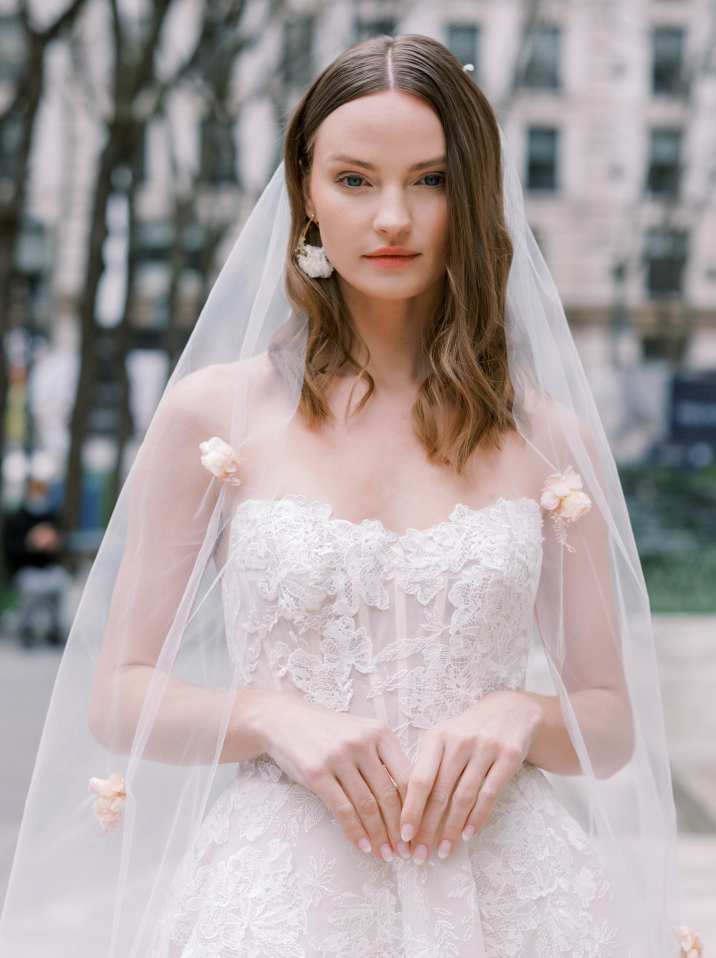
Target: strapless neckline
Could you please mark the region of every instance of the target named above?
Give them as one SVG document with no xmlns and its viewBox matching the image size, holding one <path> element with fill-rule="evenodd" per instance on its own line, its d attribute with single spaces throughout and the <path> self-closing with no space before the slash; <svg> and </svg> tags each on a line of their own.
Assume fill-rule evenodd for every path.
<svg viewBox="0 0 716 958">
<path fill-rule="evenodd" d="M 510 499 L 500 496 L 492 503 L 478 509 L 474 509 L 462 503 L 456 503 L 447 518 L 425 528 L 408 527 L 405 533 L 399 534 L 385 526 L 382 520 L 375 518 L 365 518 L 358 522 L 335 516 L 331 504 L 319 499 L 309 500 L 306 496 L 288 493 L 273 500 L 263 499 L 246 499 L 236 509 L 237 514 L 247 507 L 254 505 L 269 507 L 284 503 L 319 512 L 324 520 L 343 528 L 362 529 L 378 529 L 389 541 L 400 542 L 419 536 L 430 536 L 458 523 L 460 519 L 467 517 L 476 517 L 482 514 L 490 515 L 510 505 L 524 505 L 530 509 L 538 511 L 542 508 L 536 499 L 526 496 Z"/>
</svg>

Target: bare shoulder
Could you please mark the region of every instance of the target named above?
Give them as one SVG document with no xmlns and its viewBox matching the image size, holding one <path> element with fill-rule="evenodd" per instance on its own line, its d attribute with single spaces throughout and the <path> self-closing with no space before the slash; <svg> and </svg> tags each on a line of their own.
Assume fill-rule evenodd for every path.
<svg viewBox="0 0 716 958">
<path fill-rule="evenodd" d="M 570 465 L 580 474 L 587 487 L 604 486 L 607 481 L 618 482 L 615 465 L 606 436 L 598 416 L 590 417 L 591 423 L 567 405 L 548 396 L 535 393 L 529 398 L 528 415 L 530 426 L 528 438 L 532 446 L 530 457 L 535 463 L 535 472 L 562 472 Z M 547 467 L 547 462 L 552 463 L 552 468 Z"/>
<path fill-rule="evenodd" d="M 550 447 L 559 459 L 569 454 L 574 445 L 583 443 L 591 453 L 596 438 L 591 427 L 574 409 L 546 394 L 529 389 L 525 395 L 524 404 L 527 413 L 530 440 L 543 451 Z"/>
<path fill-rule="evenodd" d="M 225 363 L 210 364 L 181 377 L 167 389 L 161 403 L 165 416 L 182 416 L 187 424 L 201 425 L 204 429 L 211 423 L 218 434 L 229 433 L 238 396 L 237 390 L 246 388 L 246 394 L 254 404 L 270 400 L 280 387 L 279 378 L 266 353 L 262 353 L 248 359 Z"/>
</svg>

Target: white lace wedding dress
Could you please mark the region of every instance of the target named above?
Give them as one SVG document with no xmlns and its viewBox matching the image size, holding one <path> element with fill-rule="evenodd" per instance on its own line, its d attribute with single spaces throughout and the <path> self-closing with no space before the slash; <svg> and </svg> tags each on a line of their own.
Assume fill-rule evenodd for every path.
<svg viewBox="0 0 716 958">
<path fill-rule="evenodd" d="M 150 958 L 583 958 L 627 957 L 615 915 L 613 894 L 581 827 L 558 802 L 544 773 L 526 762 L 508 783 L 483 829 L 441 861 L 434 852 L 423 865 L 396 856 L 389 864 L 353 848 L 320 798 L 288 777 L 267 754 L 238 764 L 236 777 L 208 812 L 198 838 L 178 869 L 155 933 Z M 463 711 L 490 690 L 523 688 L 542 553 L 542 510 L 534 498 L 503 499 L 479 511 L 458 504 L 446 521 L 399 536 L 374 519 L 357 524 L 333 516 L 329 505 L 290 494 L 272 503 L 250 500 L 239 505 L 231 530 L 231 561 L 223 582 L 227 634 L 247 634 L 245 661 L 237 663 L 247 685 L 287 690 L 328 708 L 376 717 L 390 725 L 413 763 L 424 730 Z"/>
</svg>

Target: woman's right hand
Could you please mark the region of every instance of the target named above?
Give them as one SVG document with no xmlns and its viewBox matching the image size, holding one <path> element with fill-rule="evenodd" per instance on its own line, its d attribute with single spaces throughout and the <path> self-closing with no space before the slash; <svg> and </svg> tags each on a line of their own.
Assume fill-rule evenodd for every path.
<svg viewBox="0 0 716 958">
<path fill-rule="evenodd" d="M 381 721 L 336 711 L 306 701 L 293 693 L 265 689 L 255 714 L 258 741 L 279 766 L 293 779 L 319 796 L 330 809 L 348 839 L 358 848 L 366 852 L 373 850 L 377 856 L 386 861 L 392 860 L 393 852 L 409 857 L 410 847 L 400 840 L 399 825 L 402 806 L 412 766 L 392 730 Z"/>
</svg>

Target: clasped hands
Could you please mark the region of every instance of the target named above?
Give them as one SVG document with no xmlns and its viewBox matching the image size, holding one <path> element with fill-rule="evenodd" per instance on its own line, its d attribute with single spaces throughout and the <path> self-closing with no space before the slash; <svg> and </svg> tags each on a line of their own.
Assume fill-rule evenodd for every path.
<svg viewBox="0 0 716 958">
<path fill-rule="evenodd" d="M 527 756 L 541 717 L 541 707 L 520 691 L 500 690 L 488 694 L 460 715 L 427 730 L 421 742 L 417 760 L 409 778 L 400 818 L 400 834 L 399 853 L 406 858 L 411 851 L 414 862 L 424 862 L 435 845 L 439 858 L 448 857 L 459 837 L 469 838 L 483 826 L 505 785 L 520 767 Z"/>
<path fill-rule="evenodd" d="M 378 720 L 332 711 L 290 694 L 285 708 L 267 710 L 264 748 L 292 778 L 321 797 L 352 844 L 389 862 L 395 853 L 419 863 L 426 861 L 435 847 L 440 858 L 450 855 L 460 837 L 469 838 L 483 826 L 502 790 L 527 757 L 543 718 L 541 706 L 524 691 L 500 690 L 489 693 L 463 713 L 425 731 L 416 762 L 413 767 L 391 729 Z"/>
</svg>

